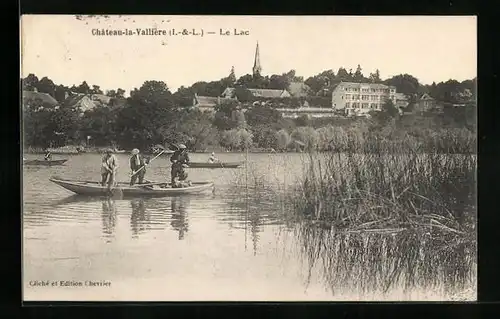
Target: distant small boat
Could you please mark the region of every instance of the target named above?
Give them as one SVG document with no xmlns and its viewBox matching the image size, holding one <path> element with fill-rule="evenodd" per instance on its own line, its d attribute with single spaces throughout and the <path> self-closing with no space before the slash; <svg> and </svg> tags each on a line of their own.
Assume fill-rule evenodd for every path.
<svg viewBox="0 0 500 319">
<path fill-rule="evenodd" d="M 24 160 L 23 163 L 25 165 L 33 165 L 52 166 L 61 165 L 65 163 L 67 160 L 68 159 L 54 160 L 40 160 L 36 159 L 38 160 Z"/>
<path fill-rule="evenodd" d="M 244 162 L 212 162 L 214 163 L 206 162 L 207 163 L 199 162 L 192 162 L 188 164 L 190 169 L 191 168 L 237 168 L 244 164 L 242 163 Z"/>
<path fill-rule="evenodd" d="M 119 182 L 115 188 L 119 188 L 123 194 L 123 196 L 148 196 L 161 197 L 170 196 L 199 193 L 208 190 L 214 186 L 214 182 L 193 182 L 191 187 L 174 188 L 170 187 L 168 182 L 162 182 L 142 184 L 137 184 L 133 186 L 129 186 L 129 183 Z M 109 195 L 107 186 L 102 186 L 98 181 L 88 181 L 68 180 L 58 177 L 53 177 L 49 180 L 60 186 L 77 194 L 84 195 L 105 196 Z"/>
</svg>

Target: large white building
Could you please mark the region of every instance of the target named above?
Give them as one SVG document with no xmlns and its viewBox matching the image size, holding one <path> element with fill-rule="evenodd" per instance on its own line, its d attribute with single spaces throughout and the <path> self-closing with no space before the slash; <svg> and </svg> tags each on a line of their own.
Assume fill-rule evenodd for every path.
<svg viewBox="0 0 500 319">
<path fill-rule="evenodd" d="M 395 87 L 377 83 L 365 83 L 341 82 L 336 87 L 332 93 L 332 108 L 339 110 L 344 110 L 346 115 L 362 115 L 374 110 L 380 110 L 387 99 L 391 99 L 395 105 L 397 97 Z"/>
</svg>

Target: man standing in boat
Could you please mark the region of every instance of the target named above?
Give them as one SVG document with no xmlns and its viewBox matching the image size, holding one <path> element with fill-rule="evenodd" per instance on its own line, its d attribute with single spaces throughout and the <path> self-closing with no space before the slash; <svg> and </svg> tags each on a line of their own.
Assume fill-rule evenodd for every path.
<svg viewBox="0 0 500 319">
<path fill-rule="evenodd" d="M 116 157 L 113 153 L 113 149 L 108 149 L 107 148 L 106 153 L 102 159 L 101 173 L 102 179 L 101 183 L 103 187 L 104 186 L 106 185 L 106 180 L 108 183 L 108 190 L 110 190 L 114 182 L 116 175 L 116 174 L 118 167 L 118 162 Z"/>
<path fill-rule="evenodd" d="M 138 179 L 140 185 L 144 182 L 144 177 L 146 173 L 146 167 L 148 163 L 147 159 L 142 156 L 137 148 L 134 148 L 131 153 L 132 155 L 130 159 L 130 167 L 132 171 L 132 174 L 130 182 L 130 186 L 134 185 L 137 179 Z"/>
<path fill-rule="evenodd" d="M 186 146 L 183 144 L 178 145 L 178 150 L 175 151 L 171 157 L 170 160 L 172 164 L 171 171 L 171 183 L 172 187 L 176 187 L 178 183 L 177 184 L 177 180 L 181 182 L 187 179 L 188 175 L 184 168 L 189 166 L 190 161 Z"/>
</svg>

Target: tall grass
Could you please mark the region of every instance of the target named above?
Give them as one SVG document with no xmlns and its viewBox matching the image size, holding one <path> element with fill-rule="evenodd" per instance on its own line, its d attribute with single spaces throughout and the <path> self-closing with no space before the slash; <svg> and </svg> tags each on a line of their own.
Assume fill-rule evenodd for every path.
<svg viewBox="0 0 500 319">
<path fill-rule="evenodd" d="M 475 183 L 477 156 L 467 155 L 429 153 L 425 154 L 412 153 L 400 154 L 384 152 L 384 144 L 371 143 L 372 152 L 360 154 L 353 143 L 352 151 L 344 154 L 309 154 L 309 162 L 305 168 L 304 177 L 296 189 L 293 199 L 295 211 L 303 215 L 341 227 L 353 227 L 360 229 L 391 226 L 404 228 L 425 227 L 432 231 L 437 231 L 468 235 L 474 231 L 475 219 Z"/>
<path fill-rule="evenodd" d="M 298 234 L 311 267 L 320 260 L 323 264 L 324 275 L 333 290 L 346 285 L 358 291 L 384 292 L 396 286 L 412 289 L 416 286 L 426 288 L 440 287 L 444 292 L 464 288 L 475 281 L 476 249 L 476 195 L 475 190 L 477 157 L 473 154 L 442 154 L 443 149 L 449 148 L 450 144 L 429 143 L 426 153 L 420 153 L 414 144 L 388 143 L 375 138 L 368 141 L 351 135 L 345 138 L 347 153 L 309 153 L 302 177 L 290 199 L 293 204 L 295 214 L 303 218 Z"/>
</svg>

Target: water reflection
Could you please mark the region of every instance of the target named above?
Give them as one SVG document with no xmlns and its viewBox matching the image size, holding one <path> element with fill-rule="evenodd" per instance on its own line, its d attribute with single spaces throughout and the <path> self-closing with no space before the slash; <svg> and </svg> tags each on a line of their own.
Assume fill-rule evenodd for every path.
<svg viewBox="0 0 500 319">
<path fill-rule="evenodd" d="M 117 210 L 116 208 L 115 201 L 110 198 L 102 200 L 102 226 L 104 238 L 106 238 L 107 242 L 111 242 L 111 239 L 114 238 L 114 232 L 116 224 L 116 214 Z"/>
<path fill-rule="evenodd" d="M 133 236 L 136 237 L 141 233 L 142 233 L 146 230 L 146 226 L 150 220 L 150 214 L 148 214 L 145 206 L 145 202 L 143 198 L 139 199 L 132 199 L 130 202 L 131 209 L 132 209 L 130 221 L 130 225 Z"/>
<path fill-rule="evenodd" d="M 416 288 L 422 288 L 426 290 L 439 290 L 446 295 L 451 295 L 468 287 L 473 287 L 476 269 L 474 240 L 465 240 L 449 234 L 444 240 L 441 235 L 414 230 L 408 230 L 395 233 L 374 233 L 338 232 L 328 229 L 322 229 L 312 225 L 304 224 L 298 228 L 297 234 L 311 272 L 314 266 L 319 265 L 322 271 L 325 282 L 335 296 L 346 289 L 363 294 L 378 294 L 382 295 L 392 290 L 401 288 L 404 293 L 409 293 Z"/>
<path fill-rule="evenodd" d="M 183 240 L 188 230 L 187 207 L 190 201 L 189 197 L 174 197 L 171 201 L 171 216 L 172 220 L 170 224 L 175 231 L 178 231 L 178 239 Z"/>
</svg>

